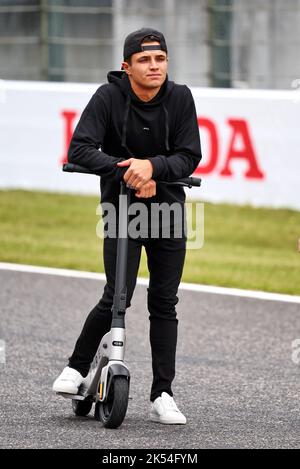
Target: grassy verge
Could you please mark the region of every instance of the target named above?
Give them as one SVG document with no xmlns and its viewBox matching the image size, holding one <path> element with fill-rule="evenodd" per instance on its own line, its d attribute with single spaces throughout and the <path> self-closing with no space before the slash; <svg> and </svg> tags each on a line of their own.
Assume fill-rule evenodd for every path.
<svg viewBox="0 0 300 469">
<path fill-rule="evenodd" d="M 297 250 L 297 243 L 300 236 L 300 213 L 291 210 L 256 209 L 249 207 L 240 207 L 228 205 L 217 205 L 205 203 L 205 242 L 202 249 L 188 251 L 182 281 L 189 282 L 279 292 L 293 294 L 300 294 L 300 255 Z M 0 191 L 0 261 L 69 268 L 92 271 L 104 271 L 102 259 L 102 242 L 96 235 L 96 226 L 99 220 L 96 210 L 98 199 L 94 197 L 23 191 Z M 147 276 L 146 258 L 143 252 L 139 276 Z"/>
</svg>

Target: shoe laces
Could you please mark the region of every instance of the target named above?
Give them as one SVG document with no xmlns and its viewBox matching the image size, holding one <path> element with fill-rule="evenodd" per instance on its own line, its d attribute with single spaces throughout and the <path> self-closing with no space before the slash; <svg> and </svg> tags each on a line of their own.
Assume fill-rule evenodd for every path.
<svg viewBox="0 0 300 469">
<path fill-rule="evenodd" d="M 174 400 L 171 396 L 166 393 L 165 393 L 163 398 L 162 399 L 165 406 L 168 410 L 172 410 L 178 412 L 180 412 Z"/>
<path fill-rule="evenodd" d="M 74 379 L 74 375 L 75 375 L 74 371 L 77 371 L 72 369 L 67 369 L 66 371 L 65 369 L 64 375 L 64 379 L 66 379 L 70 378 Z"/>
</svg>

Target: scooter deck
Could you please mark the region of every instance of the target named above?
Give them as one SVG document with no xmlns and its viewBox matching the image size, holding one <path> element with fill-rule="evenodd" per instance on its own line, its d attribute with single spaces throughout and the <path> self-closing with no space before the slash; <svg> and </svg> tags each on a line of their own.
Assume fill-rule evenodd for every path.
<svg viewBox="0 0 300 469">
<path fill-rule="evenodd" d="M 86 397 L 82 395 L 78 394 L 74 394 L 58 392 L 55 394 L 63 396 L 64 398 L 68 398 L 74 400 L 79 400 L 81 401 L 86 399 Z"/>
</svg>

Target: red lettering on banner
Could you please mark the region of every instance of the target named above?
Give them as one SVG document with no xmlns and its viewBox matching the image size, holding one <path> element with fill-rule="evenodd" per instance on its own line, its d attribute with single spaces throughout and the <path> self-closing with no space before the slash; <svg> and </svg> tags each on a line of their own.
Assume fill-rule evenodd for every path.
<svg viewBox="0 0 300 469">
<path fill-rule="evenodd" d="M 237 159 L 242 159 L 246 160 L 248 164 L 248 168 L 244 176 L 249 179 L 263 179 L 265 176 L 259 167 L 257 157 L 255 153 L 249 129 L 246 120 L 240 119 L 228 119 L 227 122 L 231 129 L 231 136 L 223 168 L 218 173 L 222 176 L 234 176 L 230 167 L 232 160 Z M 210 145 L 208 159 L 205 164 L 200 164 L 193 174 L 210 174 L 216 171 L 219 158 L 219 143 L 220 141 L 215 123 L 210 118 L 198 117 L 198 126 L 206 129 L 208 133 Z M 68 151 L 74 128 L 74 122 L 78 115 L 78 111 L 69 110 L 65 110 L 61 112 L 64 122 L 64 153 L 60 162 L 62 164 L 68 162 Z M 236 144 L 238 138 L 242 144 L 238 149 Z"/>
<path fill-rule="evenodd" d="M 226 155 L 224 166 L 219 173 L 222 176 L 233 176 L 230 166 L 230 162 L 234 159 L 245 159 L 248 163 L 248 168 L 244 176 L 249 179 L 262 179 L 265 177 L 264 173 L 260 170 L 248 126 L 246 121 L 242 119 L 228 119 L 227 121 L 231 128 L 231 137 Z M 208 132 L 210 145 L 208 162 L 199 166 L 195 171 L 195 174 L 208 174 L 212 173 L 216 170 L 219 157 L 219 137 L 217 132 L 217 128 L 213 121 L 207 118 L 198 117 L 198 123 L 199 127 L 204 127 Z M 242 144 L 241 148 L 237 148 L 236 142 L 237 142 L 238 137 Z"/>
<path fill-rule="evenodd" d="M 251 140 L 249 131 L 246 120 L 229 119 L 227 121 L 232 128 L 232 134 L 228 150 L 226 157 L 224 168 L 221 170 L 220 175 L 225 176 L 232 176 L 232 172 L 229 166 L 231 160 L 236 158 L 243 159 L 247 160 L 248 164 L 248 169 L 245 175 L 246 178 L 259 179 L 263 179 L 264 175 L 257 165 L 257 160 Z M 235 144 L 237 137 L 240 137 L 243 143 L 242 149 L 235 148 Z"/>
<path fill-rule="evenodd" d="M 61 112 L 61 114 L 64 120 L 64 153 L 61 159 L 60 163 L 63 164 L 68 162 L 68 151 L 74 128 L 74 121 L 77 116 L 78 112 L 76 111 L 66 110 Z"/>
<path fill-rule="evenodd" d="M 213 121 L 207 118 L 202 118 L 198 117 L 198 123 L 199 127 L 203 127 L 206 128 L 209 134 L 210 148 L 209 156 L 208 161 L 205 165 L 199 165 L 195 172 L 202 174 L 206 174 L 210 173 L 214 170 L 218 160 L 219 147 L 218 144 L 218 138 L 216 126 L 214 125 Z"/>
</svg>

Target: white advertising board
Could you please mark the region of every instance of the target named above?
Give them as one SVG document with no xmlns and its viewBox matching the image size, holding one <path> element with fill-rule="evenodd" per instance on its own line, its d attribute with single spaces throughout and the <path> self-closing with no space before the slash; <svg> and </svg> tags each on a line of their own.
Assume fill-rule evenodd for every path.
<svg viewBox="0 0 300 469">
<path fill-rule="evenodd" d="M 202 145 L 203 159 L 195 174 L 203 179 L 202 188 L 194 188 L 188 191 L 188 197 L 215 202 L 223 202 L 261 206 L 294 208 L 300 211 L 300 91 L 239 90 L 202 88 L 191 88 L 195 101 Z M 0 188 L 13 188 L 93 194 L 99 194 L 99 181 L 97 177 L 74 174 L 66 174 L 61 171 L 62 162 L 66 160 L 67 149 L 73 131 L 83 109 L 99 85 L 89 84 L 0 81 Z"/>
</svg>

